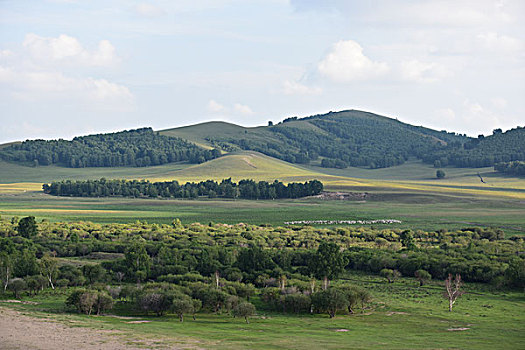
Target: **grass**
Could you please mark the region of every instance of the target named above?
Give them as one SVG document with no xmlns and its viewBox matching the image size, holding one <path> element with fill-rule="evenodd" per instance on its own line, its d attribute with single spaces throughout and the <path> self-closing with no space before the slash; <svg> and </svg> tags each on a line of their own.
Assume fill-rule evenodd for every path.
<svg viewBox="0 0 525 350">
<path fill-rule="evenodd" d="M 511 200 L 491 199 L 474 199 L 467 197 L 457 197 L 395 193 L 381 193 L 366 201 L 330 201 L 309 199 L 265 201 L 235 200 L 175 200 L 112 198 L 77 198 L 48 196 L 42 193 L 25 193 L 1 196 L 0 216 L 21 216 L 34 215 L 38 220 L 45 219 L 56 221 L 90 221 L 104 223 L 118 222 L 122 223 L 133 222 L 137 220 L 161 223 L 169 223 L 175 218 L 179 218 L 185 223 L 197 222 L 206 223 L 212 221 L 232 224 L 242 222 L 255 224 L 268 223 L 274 225 L 283 225 L 284 221 L 297 220 L 332 219 L 336 220 L 355 219 L 379 219 L 390 218 L 402 220 L 403 224 L 387 225 L 373 225 L 379 228 L 407 228 L 429 230 L 441 228 L 455 229 L 470 226 L 491 226 L 503 228 L 508 234 L 525 233 L 522 205 Z"/>
<path fill-rule="evenodd" d="M 207 122 L 189 126 L 163 130 L 160 133 L 167 136 L 179 137 L 207 148 L 211 148 L 212 144 L 206 139 L 211 138 L 216 138 L 216 135 L 221 135 L 221 138 L 231 138 L 235 139 L 247 137 L 254 140 L 266 141 L 269 139 L 275 142 L 281 143 L 274 133 L 269 131 L 264 127 L 255 127 L 251 128 L 220 121 L 213 122 Z"/>
<path fill-rule="evenodd" d="M 297 349 L 338 349 L 342 348 L 365 349 L 405 349 L 409 348 L 426 349 L 521 349 L 525 347 L 525 295 L 518 292 L 493 292 L 484 285 L 470 284 L 465 287 L 468 293 L 459 299 L 452 313 L 447 311 L 447 302 L 441 297 L 442 283 L 438 281 L 424 287 L 417 287 L 417 282 L 410 278 L 403 278 L 389 285 L 375 275 L 351 274 L 347 276 L 352 283 L 366 287 L 374 297 L 369 309 L 355 315 L 339 315 L 330 320 L 327 315 L 294 315 L 277 313 L 263 310 L 259 301 L 253 300 L 258 306 L 258 315 L 247 324 L 241 319 L 235 319 L 225 314 L 199 313 L 195 322 L 189 317 L 181 324 L 173 314 L 160 318 L 136 313 L 126 305 L 119 305 L 111 312 L 123 316 L 135 316 L 150 323 L 130 324 L 129 320 L 108 316 L 96 317 L 62 313 L 64 296 L 51 294 L 29 298 L 39 305 L 10 305 L 30 312 L 53 314 L 63 322 L 80 321 L 82 325 L 98 329 L 117 330 L 144 339 L 166 339 L 175 338 L 174 342 L 194 342 L 198 340 L 201 347 L 219 349 L 272 349 L 276 348 Z M 448 331 L 455 328 L 469 328 L 463 331 Z M 335 332 L 345 328 L 348 332 Z"/>
<path fill-rule="evenodd" d="M 31 168 L 4 162 L 0 163 L 0 216 L 22 216 L 33 215 L 40 219 L 59 221 L 87 220 L 97 222 L 129 222 L 140 220 L 151 222 L 167 223 L 178 217 L 184 222 L 263 223 L 282 225 L 285 221 L 298 220 L 311 220 L 380 219 L 389 218 L 402 220 L 403 224 L 388 227 L 408 228 L 431 230 L 442 228 L 454 229 L 472 225 L 501 227 L 509 234 L 525 233 L 525 225 L 522 217 L 525 204 L 525 179 L 511 178 L 498 175 L 488 168 L 480 169 L 447 169 L 448 178 L 442 180 L 432 179 L 435 169 L 420 162 L 410 161 L 401 166 L 374 170 L 353 168 L 340 171 L 294 165 L 254 152 L 238 152 L 199 165 L 175 164 L 144 168 L 95 168 L 77 169 L 54 167 Z M 110 198 L 73 198 L 48 196 L 41 193 L 41 183 L 53 180 L 99 178 L 103 176 L 109 178 L 124 177 L 130 179 L 145 178 L 155 181 L 176 179 L 181 182 L 211 179 L 219 180 L 230 177 L 236 180 L 246 178 L 271 181 L 278 179 L 286 182 L 316 179 L 322 180 L 327 189 L 333 191 L 368 192 L 366 200 L 342 201 L 311 199 L 266 201 L 226 200 L 177 200 Z M 478 171 L 488 184 L 479 182 Z"/>
</svg>

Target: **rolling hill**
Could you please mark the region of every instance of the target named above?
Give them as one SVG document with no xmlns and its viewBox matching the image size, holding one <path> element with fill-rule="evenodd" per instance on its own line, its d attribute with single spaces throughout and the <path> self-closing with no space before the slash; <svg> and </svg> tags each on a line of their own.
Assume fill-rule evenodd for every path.
<svg viewBox="0 0 525 350">
<path fill-rule="evenodd" d="M 180 162 L 203 163 L 223 155 L 243 151 L 254 151 L 290 163 L 342 169 L 353 167 L 376 169 L 400 165 L 413 158 L 420 159 L 439 168 L 449 165 L 460 167 L 490 167 L 499 162 L 525 161 L 525 129 L 520 127 L 504 132 L 495 129 L 494 134 L 486 137 L 470 138 L 465 135 L 407 124 L 394 119 L 362 111 L 349 110 L 301 118 L 291 117 L 275 125 L 248 128 L 224 122 L 212 122 L 158 131 L 146 128 L 115 133 L 76 137 L 72 141 L 60 140 L 29 140 L 0 147 L 0 158 L 23 165 L 55 165 L 74 168 L 111 167 L 147 167 Z"/>
<path fill-rule="evenodd" d="M 409 125 L 397 120 L 366 112 L 350 110 L 303 118 L 289 118 L 278 124 L 265 127 L 245 128 L 226 123 L 218 122 L 205 123 L 182 128 L 163 130 L 160 134 L 179 137 L 199 144 L 221 149 L 227 152 L 240 149 L 256 151 L 288 162 L 301 164 L 318 163 L 325 167 L 344 168 L 348 166 L 364 166 L 372 168 L 381 168 L 402 164 L 410 157 L 415 156 L 421 158 L 422 155 L 441 148 L 452 142 L 463 144 L 468 138 L 454 133 L 440 132 L 431 129 Z"/>
</svg>

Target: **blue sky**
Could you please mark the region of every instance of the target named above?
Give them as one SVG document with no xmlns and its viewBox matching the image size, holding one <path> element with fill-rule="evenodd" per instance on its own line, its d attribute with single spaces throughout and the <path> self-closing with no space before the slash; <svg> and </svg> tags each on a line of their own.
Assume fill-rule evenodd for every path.
<svg viewBox="0 0 525 350">
<path fill-rule="evenodd" d="M 20 1 L 0 0 L 0 142 L 33 138 L 69 138 L 76 135 L 149 126 L 160 129 L 213 120 L 224 120 L 248 126 L 262 125 L 291 116 L 302 116 L 344 109 L 362 109 L 397 118 L 405 122 L 473 135 L 488 134 L 496 127 L 507 129 L 525 124 L 525 6 L 523 1 L 449 0 L 409 1 L 272 0 L 84 1 L 80 0 Z"/>
</svg>

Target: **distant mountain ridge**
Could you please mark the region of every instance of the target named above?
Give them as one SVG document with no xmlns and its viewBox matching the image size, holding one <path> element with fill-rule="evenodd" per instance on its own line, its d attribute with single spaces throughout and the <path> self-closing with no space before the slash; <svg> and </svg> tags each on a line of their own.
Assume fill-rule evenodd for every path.
<svg viewBox="0 0 525 350">
<path fill-rule="evenodd" d="M 402 164 L 410 158 L 420 159 L 437 167 L 452 165 L 460 167 L 487 167 L 500 162 L 525 161 L 525 129 L 519 127 L 503 133 L 499 128 L 491 136 L 474 138 L 452 132 L 440 131 L 404 123 L 396 119 L 358 110 L 347 110 L 315 115 L 303 118 L 291 117 L 273 125 L 248 128 L 224 122 L 210 122 L 154 132 L 150 127 L 118 133 L 93 135 L 76 138 L 72 141 L 50 141 L 36 140 L 5 146 L 0 149 L 0 157 L 9 161 L 31 163 L 36 159 L 39 165 L 55 164 L 71 167 L 114 166 L 147 166 L 182 161 L 198 163 L 215 158 L 223 154 L 241 150 L 254 151 L 291 163 L 316 165 L 332 168 L 344 168 L 348 166 L 375 168 L 384 168 Z"/>
</svg>

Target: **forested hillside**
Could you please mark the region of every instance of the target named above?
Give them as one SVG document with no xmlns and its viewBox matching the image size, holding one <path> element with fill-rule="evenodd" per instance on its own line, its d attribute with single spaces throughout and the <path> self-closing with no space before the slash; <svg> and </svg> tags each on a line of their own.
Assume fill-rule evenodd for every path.
<svg viewBox="0 0 525 350">
<path fill-rule="evenodd" d="M 427 154 L 422 159 L 428 163 L 440 162 L 435 165 L 442 166 L 452 165 L 458 167 L 484 167 L 493 166 L 499 162 L 521 161 L 525 161 L 525 128 L 519 127 L 503 133 L 501 129 L 494 130 L 493 134 L 487 137 L 482 135 L 477 138 L 469 139 L 465 144 L 451 143 L 444 147 Z"/>
<path fill-rule="evenodd" d="M 72 141 L 62 140 L 28 140 L 24 142 L 10 145 L 0 149 L 0 156 L 3 160 L 27 163 L 34 165 L 46 165 L 55 164 L 67 167 L 77 168 L 88 167 L 114 167 L 127 166 L 138 167 L 158 165 L 174 162 L 185 161 L 192 163 L 201 163 L 221 156 L 219 150 L 206 150 L 199 147 L 194 144 L 179 138 L 174 138 L 161 135 L 148 128 L 113 133 L 92 135 L 80 137 L 75 137 Z"/>
<path fill-rule="evenodd" d="M 450 142 L 461 144 L 467 140 L 465 136 L 409 125 L 393 119 L 366 112 L 350 110 L 351 111 L 336 112 L 299 119 L 295 117 L 286 119 L 277 125 L 270 126 L 266 129 L 274 134 L 275 139 L 254 139 L 248 131 L 244 137 L 228 138 L 221 138 L 219 134 L 209 139 L 219 146 L 225 143 L 233 144 L 245 150 L 254 150 L 293 163 L 308 163 L 323 157 L 322 166 L 344 168 L 348 166 L 364 166 L 372 168 L 382 168 L 402 164 L 410 157 L 416 157 L 421 158 L 424 154 L 438 149 Z"/>
<path fill-rule="evenodd" d="M 462 167 L 488 167 L 500 162 L 517 161 L 525 161 L 525 129 L 519 127 L 503 133 L 500 129 L 495 130 L 492 136 L 473 138 L 451 132 L 438 131 L 420 126 L 415 126 L 393 119 L 362 111 L 348 110 L 303 118 L 291 117 L 276 125 L 271 125 L 262 129 L 245 129 L 244 134 L 222 136 L 218 133 L 206 139 L 213 145 L 228 151 L 234 146 L 246 150 L 254 150 L 289 162 L 304 164 L 320 160 L 321 167 L 344 168 L 348 166 L 356 166 L 374 168 L 383 168 L 402 164 L 410 157 L 414 157 L 439 167 L 451 166 Z"/>
<path fill-rule="evenodd" d="M 525 129 L 520 127 L 504 132 L 497 128 L 492 136 L 472 138 L 452 132 L 440 131 L 404 123 L 394 119 L 362 111 L 348 110 L 303 118 L 291 117 L 275 125 L 271 123 L 265 127 L 248 128 L 222 122 L 212 122 L 155 132 L 150 128 L 146 128 L 115 133 L 93 135 L 75 138 L 71 141 L 59 140 L 35 140 L 3 146 L 0 150 L 0 159 L 36 165 L 55 164 L 73 168 L 88 167 L 149 166 L 181 161 L 200 163 L 219 157 L 222 151 L 231 152 L 242 150 L 257 151 L 266 155 L 292 163 L 320 165 L 329 168 L 363 167 L 372 168 L 385 168 L 402 164 L 409 158 L 417 158 L 438 168 L 447 166 L 466 167 L 491 167 L 500 162 L 525 161 Z M 196 145 L 211 146 L 210 151 Z"/>
</svg>

